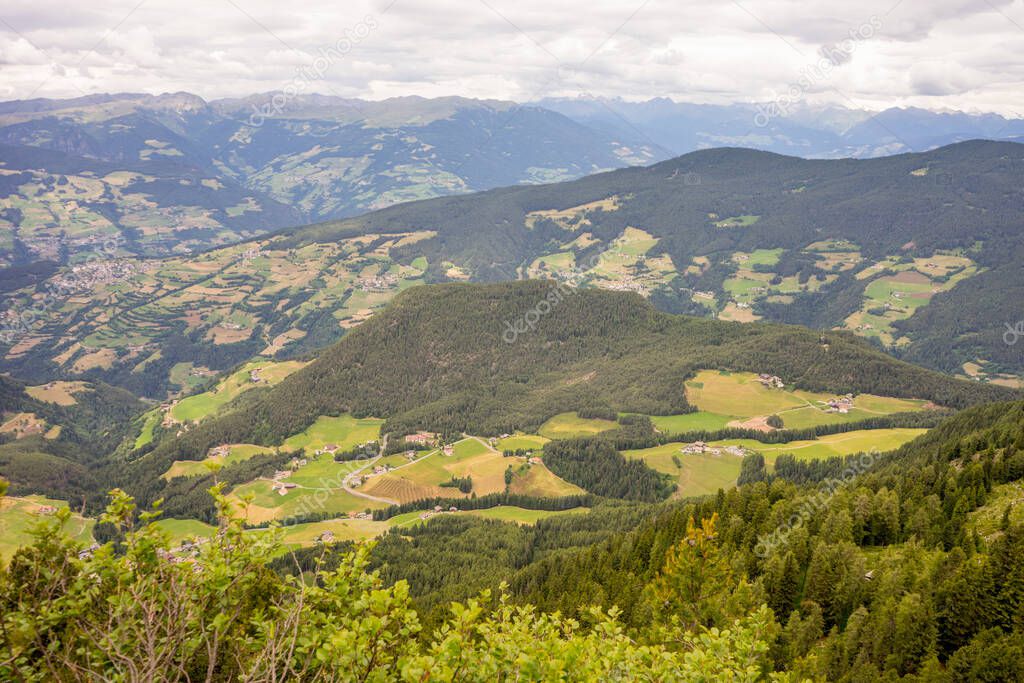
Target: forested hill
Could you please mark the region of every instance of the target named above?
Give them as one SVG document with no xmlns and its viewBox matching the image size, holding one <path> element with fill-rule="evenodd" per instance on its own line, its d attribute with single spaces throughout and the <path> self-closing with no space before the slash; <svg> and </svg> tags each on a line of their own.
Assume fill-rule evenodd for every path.
<svg viewBox="0 0 1024 683">
<path fill-rule="evenodd" d="M 947 371 L 957 370 L 965 361 L 988 361 L 991 371 L 1024 372 L 1024 346 L 1003 343 L 1008 314 L 1024 290 L 1024 235 L 1019 226 L 1024 199 L 1024 144 L 970 141 L 927 152 L 867 160 L 808 160 L 751 150 L 727 148 L 700 151 L 647 167 L 624 169 L 555 185 L 511 188 L 400 205 L 352 219 L 303 227 L 287 233 L 283 246 L 328 242 L 353 234 L 431 231 L 437 235 L 393 254 L 406 261 L 426 256 L 436 280 L 451 274 L 453 264 L 464 276 L 487 281 L 572 270 L 580 283 L 627 288 L 648 293 L 661 309 L 741 318 L 757 317 L 818 327 L 844 327 L 872 337 L 911 360 Z M 634 258 L 602 261 L 601 254 L 617 250 Z"/>
<path fill-rule="evenodd" d="M 131 421 L 145 405 L 125 390 L 98 383 L 74 382 L 56 382 L 30 387 L 4 376 L 0 376 L 0 469 L 15 494 L 38 493 L 67 498 L 103 487 L 89 468 L 105 458 L 118 446 L 132 427 Z"/>
<path fill-rule="evenodd" d="M 332 240 L 351 231 L 382 233 L 433 230 L 437 238 L 417 245 L 417 252 L 428 257 L 444 256 L 483 279 L 506 279 L 518 276 L 518 268 L 549 242 L 565 235 L 557 217 L 537 216 L 537 221 L 525 221 L 530 212 L 565 210 L 616 197 L 614 204 L 587 209 L 584 223 L 571 231 L 588 232 L 600 240 L 615 237 L 627 226 L 635 226 L 661 239 L 649 254 L 668 253 L 677 265 L 686 265 L 694 255 L 752 250 L 764 247 L 800 248 L 826 238 L 844 238 L 858 244 L 864 257 L 881 257 L 902 251 L 923 253 L 936 249 L 970 248 L 982 241 L 977 257 L 995 265 L 1009 262 L 1024 244 L 1018 221 L 1024 182 L 1024 145 L 1010 142 L 970 141 L 927 152 L 863 160 L 812 160 L 741 148 L 718 148 L 695 152 L 650 166 L 617 170 L 557 184 L 504 188 L 468 195 L 406 203 L 350 219 L 285 230 L 295 244 Z M 719 220 L 742 215 L 758 216 L 758 220 L 743 229 L 724 229 Z"/>
<path fill-rule="evenodd" d="M 554 414 L 575 409 L 598 409 L 661 415 L 689 411 L 682 383 L 700 367 L 775 373 L 796 387 L 833 392 L 867 392 L 890 396 L 923 398 L 955 408 L 1016 395 L 1009 389 L 957 380 L 896 360 L 848 333 L 816 331 L 774 324 L 740 324 L 659 312 L 638 295 L 591 289 L 574 290 L 550 281 L 533 280 L 494 284 L 450 284 L 412 288 L 399 295 L 388 308 L 321 353 L 315 361 L 254 401 L 158 447 L 152 459 L 193 458 L 220 443 L 274 443 L 309 426 L 319 415 L 349 411 L 356 415 L 388 418 L 384 430 L 402 434 L 414 429 L 491 434 L 535 427 Z"/>
</svg>

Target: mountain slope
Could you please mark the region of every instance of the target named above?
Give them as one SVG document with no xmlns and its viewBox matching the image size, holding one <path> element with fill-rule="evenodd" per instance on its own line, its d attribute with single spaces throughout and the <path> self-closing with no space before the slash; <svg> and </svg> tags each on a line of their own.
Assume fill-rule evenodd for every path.
<svg viewBox="0 0 1024 683">
<path fill-rule="evenodd" d="M 399 205 L 354 218 L 305 226 L 240 246 L 210 251 L 198 257 L 136 263 L 131 270 L 92 280 L 60 273 L 32 289 L 27 272 L 12 284 L 8 317 L 29 310 L 42 311 L 28 327 L 9 317 L 4 365 L 17 375 L 40 381 L 72 373 L 123 385 L 162 399 L 180 363 L 223 371 L 259 353 L 277 357 L 304 353 L 335 341 L 409 285 L 450 280 L 563 279 L 576 285 L 638 292 L 661 309 L 740 321 L 773 320 L 824 329 L 841 328 L 871 339 L 891 352 L 949 372 L 970 372 L 978 378 L 1009 384 L 1024 368 L 1024 345 L 1003 342 L 1024 276 L 1019 265 L 1024 249 L 1018 218 L 1024 202 L 1024 146 L 1012 143 L 968 142 L 925 153 L 866 160 L 805 160 L 749 150 L 723 149 L 698 152 L 646 168 L 632 168 L 552 185 L 515 187 Z M 52 283 L 81 283 L 58 311 L 46 294 Z"/>
<path fill-rule="evenodd" d="M 582 97 L 544 99 L 539 105 L 561 113 L 592 128 L 609 132 L 628 131 L 677 154 L 718 146 L 739 146 L 812 158 L 868 158 L 910 152 L 923 152 L 945 145 L 977 138 L 1021 141 L 1024 137 L 1024 121 L 991 114 L 968 114 L 961 112 L 938 112 L 915 108 L 891 108 L 880 112 L 852 109 L 840 106 L 817 107 L 804 104 L 760 103 L 717 105 L 694 104 L 659 98 L 641 102 Z"/>
<path fill-rule="evenodd" d="M 822 335 L 805 329 L 767 324 L 745 325 L 659 313 L 635 294 L 569 289 L 546 280 L 485 285 L 456 284 L 414 288 L 399 296 L 386 311 L 372 318 L 258 400 L 230 414 L 203 424 L 145 457 L 158 460 L 192 458 L 221 443 L 275 444 L 307 427 L 320 415 L 351 414 L 387 418 L 384 430 L 405 433 L 418 430 L 491 434 L 534 429 L 556 413 L 587 408 L 660 415 L 690 411 L 682 385 L 698 368 L 717 368 L 776 374 L 798 388 L 922 398 L 955 407 L 1014 395 L 1009 390 L 966 383 L 895 360 L 845 332 Z"/>
<path fill-rule="evenodd" d="M 509 103 L 451 98 L 400 98 L 379 102 L 312 96 L 287 99 L 277 93 L 209 103 L 187 92 L 156 96 L 129 94 L 0 103 L 0 143 L 6 144 L 0 202 L 13 233 L 0 243 L 0 259 L 21 264 L 37 258 L 64 260 L 119 232 L 127 239 L 126 253 L 149 256 L 196 251 L 307 221 L 346 216 L 404 201 L 520 183 L 570 179 L 596 171 L 667 157 L 664 152 L 627 139 L 618 141 L 551 111 Z"/>
</svg>

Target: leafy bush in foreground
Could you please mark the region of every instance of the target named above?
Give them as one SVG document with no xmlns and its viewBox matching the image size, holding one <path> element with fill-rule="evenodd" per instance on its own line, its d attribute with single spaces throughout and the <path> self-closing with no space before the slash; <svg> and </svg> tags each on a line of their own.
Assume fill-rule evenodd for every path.
<svg viewBox="0 0 1024 683">
<path fill-rule="evenodd" d="M 141 514 L 142 527 L 133 527 L 134 502 L 117 490 L 103 518 L 125 532 L 122 545 L 109 543 L 85 553 L 60 530 L 66 514 L 40 523 L 34 545 L 21 549 L 0 573 L 0 679 L 30 681 L 236 681 L 429 681 L 758 680 L 763 678 L 771 634 L 778 629 L 766 606 L 734 620 L 727 629 L 684 630 L 676 618 L 651 630 L 656 639 L 633 638 L 616 619 L 617 611 L 589 610 L 589 625 L 508 603 L 504 596 L 492 603 L 488 592 L 464 604 L 452 603 L 452 616 L 432 634 L 423 634 L 405 582 L 386 586 L 377 574 L 366 571 L 369 545 L 359 546 L 333 570 L 320 569 L 314 576 L 280 577 L 267 564 L 280 550 L 278 531 L 246 532 L 218 488 L 212 489 L 221 514 L 219 534 L 190 554 L 170 547 L 167 535 L 149 523 L 157 513 Z"/>
</svg>

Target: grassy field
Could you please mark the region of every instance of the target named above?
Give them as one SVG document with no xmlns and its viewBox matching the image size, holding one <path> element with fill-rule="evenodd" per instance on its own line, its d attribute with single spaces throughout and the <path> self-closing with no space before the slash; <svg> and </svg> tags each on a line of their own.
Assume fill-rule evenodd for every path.
<svg viewBox="0 0 1024 683">
<path fill-rule="evenodd" d="M 234 488 L 229 497 L 239 505 L 239 509 L 243 509 L 242 498 L 252 495 L 253 501 L 244 508 L 244 516 L 249 523 L 260 523 L 275 520 L 280 520 L 311 513 L 345 514 L 381 508 L 384 504 L 350 494 L 340 488 L 328 488 L 318 489 L 296 488 L 289 491 L 284 495 L 280 495 L 272 490 L 272 484 L 265 480 L 257 480 Z"/>
<path fill-rule="evenodd" d="M 713 431 L 725 428 L 728 422 L 734 419 L 732 416 L 699 411 L 694 413 L 682 415 L 656 416 L 651 416 L 652 422 L 657 429 L 666 434 L 678 434 L 687 432 L 704 430 Z"/>
<path fill-rule="evenodd" d="M 734 485 L 739 474 L 742 458 L 728 453 L 718 455 L 704 454 L 684 454 L 680 451 L 685 444 L 674 442 L 651 448 L 623 452 L 624 457 L 643 460 L 648 466 L 675 477 L 679 487 L 676 495 L 681 497 L 714 494 L 720 488 L 728 488 Z M 814 441 L 798 441 L 785 444 L 765 444 L 751 439 L 742 439 L 715 441 L 708 444 L 715 447 L 740 446 L 748 450 L 762 453 L 770 468 L 779 454 L 792 454 L 802 461 L 848 455 L 875 450 L 882 452 L 891 451 L 927 431 L 923 429 L 884 429 L 880 430 L 860 430 L 824 436 Z"/>
<path fill-rule="evenodd" d="M 526 509 L 512 506 L 499 506 L 492 508 L 468 511 L 459 514 L 466 514 L 484 518 L 516 523 L 525 525 L 533 524 L 542 519 L 569 514 L 579 514 L 588 512 L 589 508 L 582 507 L 561 511 L 550 511 Z"/>
<path fill-rule="evenodd" d="M 60 381 L 55 381 L 44 385 L 26 387 L 26 393 L 37 400 L 53 403 L 65 407 L 77 404 L 74 394 L 88 389 L 88 385 L 84 382 Z"/>
<path fill-rule="evenodd" d="M 368 494 L 405 502 L 437 496 L 460 497 L 465 496 L 457 488 L 439 486 L 455 477 L 472 477 L 474 494 L 481 495 L 504 491 L 504 471 L 510 464 L 523 462 L 522 458 L 504 458 L 500 453 L 489 448 L 486 444 L 475 438 L 468 438 L 455 443 L 451 457 L 436 452 L 413 463 L 392 472 L 371 477 L 361 490 Z"/>
<path fill-rule="evenodd" d="M 134 448 L 138 449 L 152 442 L 156 426 L 160 424 L 162 416 L 159 409 L 155 409 L 145 414 L 145 418 L 139 434 L 134 443 Z"/>
<path fill-rule="evenodd" d="M 182 541 L 197 538 L 209 538 L 217 531 L 215 526 L 193 519 L 160 519 L 153 523 L 169 535 L 173 546 L 180 545 Z"/>
<path fill-rule="evenodd" d="M 549 439 L 563 439 L 590 436 L 605 431 L 616 428 L 618 423 L 612 421 L 600 419 L 588 419 L 580 418 L 574 411 L 557 415 L 551 418 L 538 429 L 538 433 L 542 436 Z"/>
<path fill-rule="evenodd" d="M 328 444 L 335 444 L 342 450 L 348 450 L 363 443 L 378 439 L 383 420 L 372 418 L 357 419 L 347 414 L 336 417 L 320 416 L 313 425 L 301 433 L 286 440 L 282 446 L 282 450 L 287 451 L 306 449 L 308 454 Z"/>
<path fill-rule="evenodd" d="M 648 466 L 656 470 L 670 475 L 676 479 L 678 487 L 676 497 L 683 497 L 707 495 L 734 486 L 740 472 L 741 458 L 733 455 L 714 456 L 707 454 L 695 454 L 685 455 L 680 453 L 683 443 L 670 443 L 652 448 L 622 452 L 626 458 L 643 460 Z"/>
<path fill-rule="evenodd" d="M 171 412 L 173 418 L 182 422 L 199 421 L 214 414 L 245 391 L 260 386 L 274 386 L 292 373 L 302 368 L 306 364 L 299 361 L 291 361 L 276 363 L 269 361 L 255 361 L 246 364 L 238 370 L 222 380 L 211 390 L 183 399 L 175 405 Z M 260 381 L 254 383 L 250 377 L 254 371 Z"/>
<path fill-rule="evenodd" d="M 230 450 L 227 456 L 210 455 L 201 460 L 193 461 L 175 461 L 167 471 L 162 476 L 166 481 L 176 477 L 189 477 L 206 475 L 210 470 L 208 465 L 214 463 L 226 466 L 238 463 L 249 459 L 259 454 L 272 453 L 274 449 L 250 444 L 235 444 L 229 446 Z"/>
<path fill-rule="evenodd" d="M 538 521 L 552 517 L 570 514 L 582 514 L 589 512 L 589 508 L 581 507 L 560 511 L 531 510 L 513 506 L 498 506 L 493 508 L 463 511 L 443 514 L 468 515 L 508 522 L 522 524 L 534 524 Z M 393 517 L 386 522 L 389 528 L 406 528 L 425 523 L 421 516 L 422 512 L 414 511 Z"/>
<path fill-rule="evenodd" d="M 513 493 L 544 497 L 558 497 L 583 493 L 581 489 L 557 477 L 542 464 L 529 465 L 524 457 L 503 457 L 501 452 L 492 449 L 479 439 L 467 438 L 455 444 L 452 456 L 445 456 L 439 451 L 385 474 L 371 476 L 360 490 L 367 494 L 395 500 L 403 503 L 437 496 L 454 498 L 467 496 L 456 488 L 439 486 L 455 478 L 471 477 L 473 484 L 472 492 L 478 496 L 505 491 L 505 470 L 511 466 L 515 475 L 510 486 Z"/>
<path fill-rule="evenodd" d="M 786 428 L 798 429 L 825 424 L 845 423 L 902 412 L 922 411 L 927 402 L 922 400 L 904 399 L 863 394 L 856 396 L 851 410 L 846 414 L 826 412 L 824 403 L 836 395 L 788 389 L 774 389 L 763 386 L 755 374 L 705 370 L 686 383 L 687 400 L 702 412 L 719 416 L 727 416 L 740 421 L 760 416 L 780 415 Z"/>
<path fill-rule="evenodd" d="M 560 478 L 549 470 L 543 463 L 529 465 L 513 466 L 515 475 L 509 489 L 513 493 L 541 497 L 558 497 L 585 494 L 583 489 Z"/>
<path fill-rule="evenodd" d="M 23 497 L 0 497 L 0 561 L 6 562 L 18 548 L 32 541 L 31 530 L 42 521 L 51 520 L 50 516 L 41 514 L 41 508 L 48 506 L 63 509 L 68 508 L 68 503 L 34 495 Z M 66 529 L 74 540 L 84 544 L 93 543 L 92 531 L 96 521 L 73 513 L 67 524 Z"/>
<path fill-rule="evenodd" d="M 513 450 L 541 450 L 550 439 L 538 435 L 516 434 L 504 439 L 500 439 L 497 443 L 495 447 L 498 451 Z"/>
<path fill-rule="evenodd" d="M 719 446 L 737 445 L 764 454 L 767 464 L 772 465 L 778 455 L 785 453 L 794 455 L 800 460 L 811 460 L 873 451 L 886 452 L 896 449 L 927 431 L 922 429 L 898 428 L 894 429 L 860 430 L 822 436 L 816 440 L 796 441 L 784 444 L 766 444 L 748 439 L 716 441 L 712 445 Z"/>
</svg>

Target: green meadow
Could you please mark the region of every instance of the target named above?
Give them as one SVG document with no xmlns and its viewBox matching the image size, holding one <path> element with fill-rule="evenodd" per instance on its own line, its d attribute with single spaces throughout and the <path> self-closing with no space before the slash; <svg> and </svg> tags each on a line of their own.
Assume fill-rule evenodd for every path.
<svg viewBox="0 0 1024 683">
<path fill-rule="evenodd" d="M 336 417 L 321 416 L 312 425 L 302 432 L 285 440 L 281 450 L 290 451 L 305 449 L 310 454 L 317 449 L 329 444 L 337 445 L 341 451 L 348 450 L 366 442 L 377 440 L 380 435 L 380 430 L 383 420 L 372 418 L 355 418 L 347 413 Z"/>
<path fill-rule="evenodd" d="M 542 436 L 552 440 L 591 436 L 617 427 L 617 422 L 601 419 L 589 419 L 581 418 L 574 412 L 568 412 L 553 416 L 538 429 L 538 433 Z"/>
<path fill-rule="evenodd" d="M 0 561 L 7 561 L 18 548 L 32 542 L 32 531 L 41 523 L 53 523 L 56 519 L 51 515 L 43 514 L 44 506 L 65 509 L 69 507 L 67 502 L 36 495 L 21 497 L 0 497 Z M 92 531 L 96 520 L 73 513 L 64 526 L 73 540 L 83 544 L 93 543 Z"/>
</svg>

